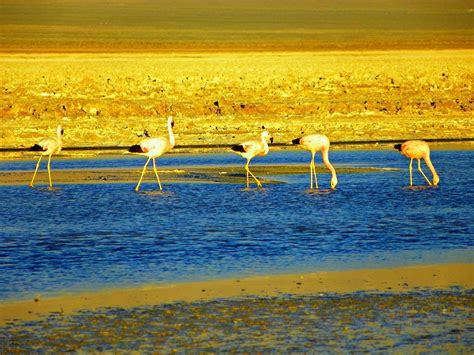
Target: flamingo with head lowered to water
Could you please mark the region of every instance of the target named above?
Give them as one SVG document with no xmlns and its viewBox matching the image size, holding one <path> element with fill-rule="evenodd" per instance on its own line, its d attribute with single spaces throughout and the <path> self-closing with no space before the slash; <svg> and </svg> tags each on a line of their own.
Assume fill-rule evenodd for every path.
<svg viewBox="0 0 474 355">
<path fill-rule="evenodd" d="M 420 140 L 410 140 L 401 144 L 397 144 L 393 146 L 401 152 L 401 154 L 409 158 L 410 158 L 409 172 L 410 176 L 410 186 L 413 186 L 412 167 L 413 159 L 418 159 L 418 170 L 430 186 L 437 186 L 439 183 L 439 177 L 430 159 L 430 149 L 428 143 L 424 141 Z M 432 182 L 426 176 L 421 168 L 421 164 L 420 159 L 423 159 L 431 172 L 433 177 Z"/>
<path fill-rule="evenodd" d="M 310 189 L 313 189 L 313 177 L 314 175 L 315 188 L 318 189 L 318 183 L 316 173 L 315 159 L 315 155 L 317 151 L 321 151 L 322 155 L 323 162 L 327 168 L 328 168 L 332 175 L 330 185 L 331 183 L 331 189 L 335 189 L 338 182 L 336 172 L 329 160 L 329 148 L 330 144 L 329 140 L 327 136 L 322 134 L 313 134 L 298 138 L 293 140 L 292 143 L 301 145 L 305 149 L 311 151 L 312 157 L 310 164 Z"/>
</svg>

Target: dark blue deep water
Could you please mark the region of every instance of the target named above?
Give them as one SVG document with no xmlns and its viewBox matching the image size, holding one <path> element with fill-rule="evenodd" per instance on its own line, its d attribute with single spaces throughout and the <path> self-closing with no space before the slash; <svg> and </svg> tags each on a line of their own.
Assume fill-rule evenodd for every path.
<svg viewBox="0 0 474 355">
<path fill-rule="evenodd" d="M 39 293 L 44 295 L 57 292 L 160 283 L 267 274 L 435 263 L 472 262 L 474 254 L 473 200 L 474 180 L 474 151 L 432 151 L 432 159 L 441 179 L 440 187 L 417 190 L 408 190 L 408 160 L 393 151 L 343 151 L 332 153 L 330 157 L 335 166 L 369 166 L 398 168 L 402 171 L 370 173 L 339 174 L 339 186 L 335 192 L 324 194 L 308 194 L 308 175 L 292 175 L 273 177 L 287 184 L 267 185 L 264 191 L 243 191 L 240 185 L 216 184 L 165 184 L 166 195 L 137 194 L 133 190 L 135 184 L 62 185 L 58 192 L 41 191 L 22 186 L 0 186 L 0 299 L 24 298 Z M 169 155 L 158 160 L 159 166 L 173 166 L 243 164 L 242 158 L 231 154 L 215 155 Z M 78 160 L 54 160 L 53 169 L 141 166 L 145 161 L 139 156 L 112 159 Z M 310 155 L 306 152 L 271 152 L 267 157 L 255 159 L 255 164 L 286 163 L 308 163 Z M 34 170 L 34 161 L 0 162 L 0 170 Z M 320 185 L 328 187 L 329 174 L 319 174 Z M 144 183 L 144 190 L 154 190 L 155 184 Z M 415 173 L 415 183 L 424 184 L 419 174 Z"/>
</svg>

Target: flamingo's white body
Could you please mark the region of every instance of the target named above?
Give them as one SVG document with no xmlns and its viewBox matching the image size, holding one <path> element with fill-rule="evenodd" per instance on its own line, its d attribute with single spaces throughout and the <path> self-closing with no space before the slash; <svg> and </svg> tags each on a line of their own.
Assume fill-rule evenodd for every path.
<svg viewBox="0 0 474 355">
<path fill-rule="evenodd" d="M 269 151 L 269 147 L 267 143 L 267 138 L 270 134 L 266 130 L 261 133 L 261 140 L 254 140 L 246 141 L 240 144 L 231 147 L 232 150 L 247 160 L 245 167 L 246 173 L 246 180 L 247 188 L 249 188 L 249 174 L 253 177 L 258 187 L 262 187 L 261 182 L 257 178 L 249 169 L 249 164 L 252 158 L 258 155 L 263 156 L 267 155 Z"/>
<path fill-rule="evenodd" d="M 322 134 L 311 134 L 313 135 L 308 135 L 301 138 L 294 139 L 292 142 L 294 144 L 298 144 L 305 149 L 311 151 L 312 157 L 310 164 L 310 188 L 313 189 L 313 175 L 316 189 L 319 189 L 318 185 L 316 173 L 315 159 L 315 155 L 317 151 L 321 151 L 322 157 L 323 162 L 328 169 L 331 173 L 331 189 L 335 189 L 338 182 L 336 172 L 329 160 L 329 153 L 330 142 L 327 136 Z"/>
<path fill-rule="evenodd" d="M 430 186 L 432 185 L 437 186 L 439 183 L 439 177 L 430 159 L 430 149 L 428 143 L 424 141 L 418 140 L 411 140 L 403 143 L 394 145 L 394 148 L 398 149 L 402 154 L 410 159 L 409 171 L 410 175 L 410 186 L 414 185 L 413 184 L 412 171 L 412 167 L 413 159 L 418 159 L 418 169 Z M 423 159 L 431 172 L 433 176 L 433 183 L 428 179 L 424 173 L 421 168 L 421 164 L 420 159 Z"/>
<path fill-rule="evenodd" d="M 40 165 L 41 160 L 43 156 L 49 156 L 48 159 L 47 168 L 49 180 L 49 185 L 52 189 L 52 182 L 50 168 L 51 158 L 53 154 L 59 154 L 62 148 L 62 136 L 64 132 L 62 127 L 60 124 L 57 128 L 57 137 L 48 137 L 41 140 L 36 144 L 32 146 L 29 150 L 41 152 L 36 167 L 33 177 L 30 183 L 30 187 L 33 187 L 34 181 L 38 170 Z"/>
<path fill-rule="evenodd" d="M 153 160 L 153 166 L 160 190 L 162 190 L 162 186 L 160 180 L 156 166 L 155 158 L 156 158 L 171 150 L 175 145 L 175 140 L 173 132 L 174 121 L 171 115 L 168 119 L 168 130 L 169 136 L 168 138 L 164 137 L 149 138 L 142 140 L 139 144 L 131 146 L 128 151 L 130 153 L 146 156 L 149 157 L 145 164 L 139 181 L 134 191 L 139 191 L 139 188 L 148 165 L 150 160 Z"/>
</svg>

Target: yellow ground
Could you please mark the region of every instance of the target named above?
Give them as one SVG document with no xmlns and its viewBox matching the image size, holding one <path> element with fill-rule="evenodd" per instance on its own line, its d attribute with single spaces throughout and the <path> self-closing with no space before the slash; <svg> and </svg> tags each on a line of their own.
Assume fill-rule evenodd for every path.
<svg viewBox="0 0 474 355">
<path fill-rule="evenodd" d="M 0 98 L 2 122 L 0 126 L 0 147 L 28 147 L 42 137 L 55 134 L 55 125 L 62 124 L 65 128 L 65 147 L 113 145 L 131 145 L 144 138 L 144 129 L 152 136 L 166 134 L 166 116 L 175 115 L 177 144 L 232 144 L 256 136 L 264 126 L 271 132 L 277 143 L 285 143 L 298 136 L 315 132 L 325 132 L 332 141 L 428 138 L 474 138 L 472 83 L 474 75 L 473 50 L 454 50 L 436 51 L 421 50 L 415 51 L 353 52 L 305 52 L 146 54 L 110 53 L 106 54 L 0 54 L 0 84 L 2 91 Z"/>
</svg>

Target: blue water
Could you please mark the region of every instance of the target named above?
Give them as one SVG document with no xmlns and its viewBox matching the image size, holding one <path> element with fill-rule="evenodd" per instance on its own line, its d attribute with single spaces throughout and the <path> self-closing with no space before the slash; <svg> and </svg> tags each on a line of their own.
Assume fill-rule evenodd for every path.
<svg viewBox="0 0 474 355">
<path fill-rule="evenodd" d="M 323 194 L 306 193 L 309 178 L 306 174 L 276 177 L 288 183 L 266 186 L 265 191 L 243 191 L 240 185 L 214 184 L 165 184 L 166 195 L 137 194 L 133 190 L 135 184 L 62 185 L 59 191 L 40 191 L 23 186 L 0 186 L 0 299 L 25 298 L 38 293 L 44 295 L 62 291 L 91 290 L 101 288 L 267 274 L 435 263 L 472 262 L 474 255 L 474 230 L 472 220 L 474 181 L 474 151 L 434 151 L 431 156 L 441 178 L 440 188 L 412 190 L 406 188 L 408 180 L 408 160 L 392 151 L 332 152 L 331 158 L 336 167 L 345 165 L 389 167 L 402 169 L 394 172 L 339 174 L 339 186 L 335 192 Z M 159 159 L 160 166 L 183 166 L 209 164 L 242 164 L 242 158 L 231 154 L 216 155 L 171 155 Z M 70 168 L 142 166 L 144 159 L 139 157 L 91 160 L 55 160 L 52 169 Z M 273 152 L 266 157 L 255 160 L 256 164 L 309 162 L 308 152 Z M 1 162 L 0 170 L 33 170 L 34 161 Z M 320 185 L 328 187 L 329 174 L 319 174 Z M 155 190 L 155 184 L 144 183 L 144 190 Z M 422 178 L 415 173 L 415 183 L 424 184 Z"/>
</svg>

